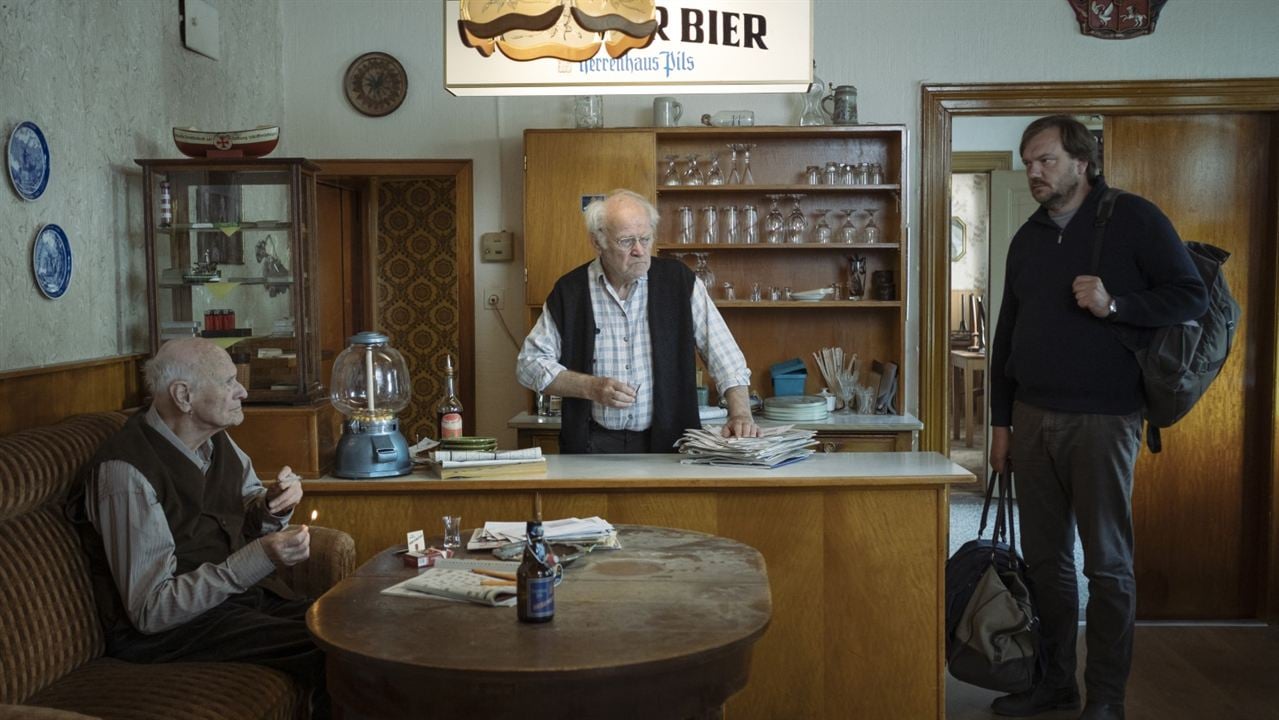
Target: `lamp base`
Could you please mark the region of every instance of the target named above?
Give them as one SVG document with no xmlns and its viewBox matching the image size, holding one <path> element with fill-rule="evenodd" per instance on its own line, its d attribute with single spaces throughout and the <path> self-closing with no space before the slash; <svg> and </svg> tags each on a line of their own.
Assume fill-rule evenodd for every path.
<svg viewBox="0 0 1279 720">
<path fill-rule="evenodd" d="M 411 458 L 407 442 L 400 432 L 394 428 L 373 432 L 354 432 L 348 422 L 338 443 L 333 474 L 338 477 L 356 479 L 395 477 L 409 474 L 412 470 Z"/>
</svg>

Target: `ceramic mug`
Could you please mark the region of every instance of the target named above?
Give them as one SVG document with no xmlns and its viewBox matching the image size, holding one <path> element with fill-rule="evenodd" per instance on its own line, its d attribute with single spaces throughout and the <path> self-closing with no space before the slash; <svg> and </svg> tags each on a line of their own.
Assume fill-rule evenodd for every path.
<svg viewBox="0 0 1279 720">
<path fill-rule="evenodd" d="M 677 126 L 682 115 L 682 104 L 672 97 L 656 97 L 653 102 L 653 125 L 659 127 L 670 127 Z"/>
<path fill-rule="evenodd" d="M 849 85 L 841 85 L 834 88 L 833 92 L 822 99 L 822 107 L 828 111 L 834 125 L 850 125 L 857 124 L 857 90 L 855 86 Z M 826 108 L 827 102 L 831 103 L 832 107 Z"/>
</svg>

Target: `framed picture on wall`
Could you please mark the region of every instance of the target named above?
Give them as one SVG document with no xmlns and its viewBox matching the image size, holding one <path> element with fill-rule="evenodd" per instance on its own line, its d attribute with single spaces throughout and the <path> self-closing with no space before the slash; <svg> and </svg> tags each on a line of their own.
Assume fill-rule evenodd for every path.
<svg viewBox="0 0 1279 720">
<path fill-rule="evenodd" d="M 960 260 L 966 254 L 968 241 L 968 228 L 966 223 L 962 219 L 957 216 L 952 216 L 950 223 L 950 260 L 953 262 Z"/>
<path fill-rule="evenodd" d="M 197 261 L 210 261 L 219 265 L 230 264 L 243 264 L 243 238 L 238 226 L 241 221 L 241 186 L 221 185 L 205 185 L 196 187 L 194 222 L 201 225 L 213 225 L 215 230 L 197 232 Z"/>
</svg>

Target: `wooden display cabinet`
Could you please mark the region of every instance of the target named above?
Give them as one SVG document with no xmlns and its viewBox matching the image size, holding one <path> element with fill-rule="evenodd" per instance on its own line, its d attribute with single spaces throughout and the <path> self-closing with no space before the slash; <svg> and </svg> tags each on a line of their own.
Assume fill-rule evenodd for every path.
<svg viewBox="0 0 1279 720">
<path fill-rule="evenodd" d="M 709 291 L 746 356 L 757 391 L 766 396 L 773 394 L 768 371 L 773 364 L 798 356 L 809 366 L 804 392 L 815 395 L 824 384 L 811 353 L 823 347 L 840 347 L 859 356 L 864 369 L 860 380 L 866 384 L 872 360 L 897 363 L 897 407 L 901 409 L 905 380 L 905 216 L 906 130 L 901 125 L 837 127 L 678 128 L 579 130 L 529 130 L 525 132 L 525 211 L 526 302 L 531 320 L 536 316 L 558 276 L 594 257 L 580 216 L 585 200 L 623 186 L 651 199 L 660 212 L 656 253 L 681 256 L 692 267 L 695 253 L 705 253 L 716 283 Z M 703 207 L 755 206 L 758 218 L 758 243 L 679 243 L 679 207 L 690 207 L 699 232 Z M 730 144 L 750 145 L 750 183 L 690 186 L 662 184 L 668 156 L 674 156 L 682 174 L 690 156 L 699 155 L 701 173 L 708 173 L 711 154 L 718 152 L 721 172 L 726 180 L 732 175 Z M 770 195 L 801 195 L 798 205 L 808 224 L 802 243 L 767 244 L 764 224 L 771 207 Z M 790 288 L 793 293 L 838 285 L 847 293 L 851 255 L 865 258 L 865 293 L 862 300 L 769 300 L 765 287 Z M 831 211 L 826 219 L 836 240 L 847 211 L 855 211 L 855 225 L 865 226 L 869 209 L 882 233 L 879 242 L 816 243 L 811 233 L 819 209 Z M 882 168 L 881 183 L 808 185 L 805 170 L 813 164 L 821 168 L 830 163 L 876 163 Z M 877 270 L 891 273 L 895 290 L 889 299 L 875 299 L 872 278 Z M 785 218 L 795 203 L 783 196 L 778 207 Z M 759 283 L 763 300 L 750 300 L 752 283 Z M 733 284 L 736 299 L 725 299 L 723 281 Z M 744 159 L 739 151 L 737 167 L 741 173 Z"/>
<path fill-rule="evenodd" d="M 151 350 L 153 354 L 165 339 L 198 333 L 223 345 L 241 367 L 241 381 L 248 391 L 247 403 L 310 404 L 321 396 L 319 342 L 316 319 L 314 229 L 316 166 L 301 158 L 235 159 L 137 160 L 144 173 L 145 227 Z"/>
</svg>

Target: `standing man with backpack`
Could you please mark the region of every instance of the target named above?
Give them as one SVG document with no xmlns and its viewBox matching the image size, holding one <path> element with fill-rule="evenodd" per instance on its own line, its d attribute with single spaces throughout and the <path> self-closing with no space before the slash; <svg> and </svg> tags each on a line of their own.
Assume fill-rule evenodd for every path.
<svg viewBox="0 0 1279 720">
<path fill-rule="evenodd" d="M 991 465 L 998 472 L 1014 471 L 1023 549 L 1040 619 L 1044 673 L 1033 690 L 997 698 L 991 706 L 997 715 L 1020 717 L 1081 706 L 1075 674 L 1078 598 L 1073 552 L 1076 523 L 1082 543 L 1089 596 L 1086 618 L 1087 664 L 1085 675 L 1087 702 L 1080 720 L 1123 720 L 1125 688 L 1131 662 L 1136 599 L 1131 508 L 1133 472 L 1141 441 L 1143 396 L 1139 365 L 1112 325 L 1151 329 L 1199 318 L 1209 302 L 1200 275 L 1167 217 L 1151 202 L 1127 193 L 1116 199 L 1095 273 L 1093 269 L 1094 221 L 1106 184 L 1099 172 L 1097 143 L 1085 126 L 1067 115 L 1036 119 L 1025 129 L 1019 146 L 1032 194 L 1041 206 L 1016 233 L 1008 252 L 1003 299 L 990 358 L 992 440 Z"/>
</svg>

